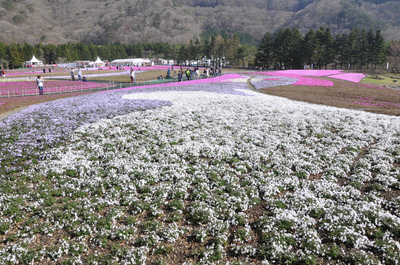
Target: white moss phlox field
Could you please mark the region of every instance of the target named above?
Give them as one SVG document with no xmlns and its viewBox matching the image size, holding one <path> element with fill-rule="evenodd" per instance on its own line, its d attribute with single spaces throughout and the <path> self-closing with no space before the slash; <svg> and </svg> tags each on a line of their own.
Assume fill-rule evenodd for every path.
<svg viewBox="0 0 400 265">
<path fill-rule="evenodd" d="M 195 248 L 183 261 L 187 264 L 312 264 L 319 262 L 326 264 L 398 264 L 400 259 L 400 139 L 400 118 L 297 102 L 252 91 L 245 82 L 226 82 L 222 84 L 205 84 L 154 91 L 140 90 L 126 90 L 119 96 L 124 100 L 142 102 L 143 100 L 169 102 L 160 107 L 132 112 L 81 126 L 71 133 L 63 144 L 47 151 L 47 159 L 26 169 L 23 175 L 38 181 L 32 182 L 24 195 L 1 194 L 0 206 L 3 212 L 0 222 L 12 223 L 3 234 L 18 230 L 19 238 L 0 245 L 0 259 L 7 262 L 17 260 L 32 249 L 27 242 L 37 242 L 39 236 L 52 238 L 61 233 L 64 241 L 58 241 L 31 256 L 35 263 L 48 259 L 55 262 L 67 261 L 84 264 L 104 261 L 95 253 L 96 249 L 118 244 L 118 251 L 108 251 L 107 257 L 110 261 L 122 264 L 146 264 L 172 252 L 181 250 L 177 247 L 194 244 Z M 37 223 L 19 225 L 14 216 L 3 213 L 12 206 L 16 197 L 23 197 L 23 212 Z M 54 197 L 55 203 L 48 202 Z"/>
</svg>

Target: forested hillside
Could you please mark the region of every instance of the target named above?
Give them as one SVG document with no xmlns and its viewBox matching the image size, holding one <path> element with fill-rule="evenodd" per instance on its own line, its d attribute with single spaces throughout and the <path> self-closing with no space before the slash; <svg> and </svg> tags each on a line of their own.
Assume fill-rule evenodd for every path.
<svg viewBox="0 0 400 265">
<path fill-rule="evenodd" d="M 290 27 L 297 27 L 303 35 L 310 29 L 316 30 L 322 26 L 331 28 L 333 34 L 342 33 L 348 33 L 351 28 L 381 30 L 385 39 L 392 40 L 400 39 L 400 1 L 395 0 L 239 0 L 86 0 L 1 0 L 0 4 L 0 41 L 6 42 L 51 43 L 57 44 L 70 42 L 103 43 L 114 42 L 125 43 L 152 42 L 185 43 L 197 37 L 208 36 L 216 32 L 229 35 L 235 33 L 240 37 L 242 43 L 254 44 L 261 40 L 266 31 L 275 32 L 282 28 Z"/>
</svg>

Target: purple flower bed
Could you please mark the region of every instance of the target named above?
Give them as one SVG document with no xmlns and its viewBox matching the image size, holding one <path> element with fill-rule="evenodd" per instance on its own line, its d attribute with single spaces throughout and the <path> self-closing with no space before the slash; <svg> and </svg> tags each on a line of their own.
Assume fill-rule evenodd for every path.
<svg viewBox="0 0 400 265">
<path fill-rule="evenodd" d="M 26 157 L 45 156 L 45 152 L 46 148 L 54 146 L 63 141 L 67 135 L 80 126 L 98 121 L 101 119 L 107 119 L 133 112 L 138 111 L 169 106 L 173 102 L 154 100 L 129 100 L 121 98 L 124 95 L 135 93 L 148 93 L 162 91 L 200 91 L 248 96 L 245 92 L 237 91 L 237 89 L 248 89 L 246 83 L 226 83 L 224 81 L 237 77 L 236 75 L 231 75 L 227 77 L 219 78 L 207 79 L 208 83 L 220 83 L 209 87 L 205 81 L 199 80 L 179 83 L 168 87 L 164 84 L 157 86 L 141 87 L 133 89 L 124 89 L 92 94 L 69 98 L 66 98 L 31 106 L 15 114 L 0 122 L 0 160 L 5 159 L 16 158 L 24 156 Z M 24 132 L 23 128 L 31 128 Z"/>
<path fill-rule="evenodd" d="M 297 78 L 287 77 L 283 77 L 279 76 L 276 78 L 265 78 L 265 76 L 257 76 L 256 75 L 255 80 L 251 79 L 251 84 L 257 89 L 267 88 L 283 86 L 291 85 L 297 82 L 298 80 Z"/>
<path fill-rule="evenodd" d="M 294 74 L 297 72 L 295 71 L 282 71 L 267 73 L 266 74 L 273 76 L 281 76 L 285 77 L 298 79 L 298 81 L 292 84 L 294 85 L 315 86 L 322 86 L 331 87 L 335 84 L 333 82 L 325 80 L 311 78 L 305 77 L 301 74 L 304 74 L 302 73 L 313 72 L 309 70 L 299 70 L 299 74 Z M 313 75 L 318 77 L 322 75 L 321 71 L 318 71 L 318 72 Z M 331 74 L 332 71 L 327 72 Z"/>
<path fill-rule="evenodd" d="M 203 84 L 218 83 L 231 82 L 237 80 L 243 80 L 248 78 L 238 74 L 228 74 L 224 75 L 212 78 L 193 80 L 183 82 L 173 83 L 167 83 L 144 86 L 139 87 L 142 88 L 147 88 L 166 87 L 176 87 L 183 86 L 198 85 Z M 120 90 L 129 90 L 137 87 L 127 87 L 129 88 L 117 89 Z M 215 92 L 217 91 L 212 91 Z"/>
</svg>

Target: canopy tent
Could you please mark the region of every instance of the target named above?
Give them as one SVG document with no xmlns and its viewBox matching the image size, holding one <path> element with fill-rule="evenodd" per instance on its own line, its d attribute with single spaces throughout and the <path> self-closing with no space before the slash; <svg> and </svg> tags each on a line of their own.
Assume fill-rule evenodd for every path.
<svg viewBox="0 0 400 265">
<path fill-rule="evenodd" d="M 43 65 L 42 61 L 39 61 L 35 56 L 34 54 L 32 58 L 32 59 L 28 61 L 25 62 L 26 65 L 39 66 Z"/>
<path fill-rule="evenodd" d="M 133 58 L 129 59 L 117 59 L 112 61 L 111 64 L 116 65 L 125 65 L 136 66 L 151 65 L 152 63 L 149 59 Z"/>
<path fill-rule="evenodd" d="M 88 65 L 92 65 L 97 67 L 104 66 L 105 66 L 105 62 L 103 61 L 98 57 L 97 57 L 96 61 L 88 63 L 90 64 Z"/>
</svg>

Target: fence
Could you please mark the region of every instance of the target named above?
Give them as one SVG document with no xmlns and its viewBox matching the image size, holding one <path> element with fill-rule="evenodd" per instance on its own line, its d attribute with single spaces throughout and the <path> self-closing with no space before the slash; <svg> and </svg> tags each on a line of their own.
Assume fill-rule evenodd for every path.
<svg viewBox="0 0 400 265">
<path fill-rule="evenodd" d="M 87 84 L 72 85 L 72 86 L 68 85 L 51 87 L 44 87 L 44 94 L 48 95 L 53 94 L 73 93 L 78 92 L 94 91 L 98 91 L 114 89 L 115 85 L 113 82 L 101 83 L 97 83 L 91 82 Z M 38 87 L 34 87 L 24 88 L 20 88 L 16 87 L 8 89 L 0 89 L 0 98 L 9 97 L 30 96 L 35 95 L 39 95 Z"/>
<path fill-rule="evenodd" d="M 44 93 L 46 95 L 55 94 L 72 93 L 77 92 L 98 91 L 102 91 L 132 87 L 136 87 L 153 85 L 169 83 L 178 82 L 182 82 L 189 81 L 185 74 L 180 81 L 177 77 L 173 77 L 169 79 L 152 80 L 142 81 L 131 83 L 126 82 L 116 83 L 113 81 L 105 82 L 97 82 L 91 81 L 86 84 L 73 85 L 73 86 L 68 85 L 51 87 L 47 87 L 45 82 Z M 34 86 L 27 88 L 21 88 L 17 86 L 10 89 L 0 89 L 0 98 L 9 97 L 17 97 L 26 96 L 39 95 L 38 87 Z M 204 79 L 204 75 L 200 73 L 199 79 Z"/>
</svg>

